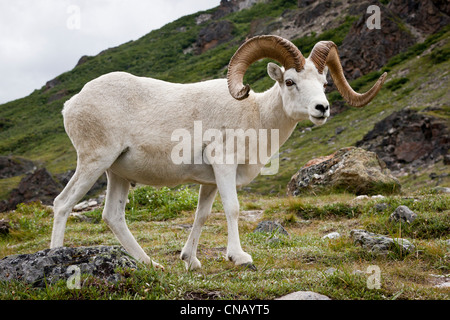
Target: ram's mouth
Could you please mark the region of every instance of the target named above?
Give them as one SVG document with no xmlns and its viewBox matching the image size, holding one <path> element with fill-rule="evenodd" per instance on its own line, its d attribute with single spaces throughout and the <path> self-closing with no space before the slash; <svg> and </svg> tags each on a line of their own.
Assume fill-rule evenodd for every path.
<svg viewBox="0 0 450 320">
<path fill-rule="evenodd" d="M 309 116 L 311 121 L 316 125 L 320 125 L 324 124 L 327 120 L 328 117 L 323 116 L 319 117 L 313 116 L 311 115 Z"/>
</svg>

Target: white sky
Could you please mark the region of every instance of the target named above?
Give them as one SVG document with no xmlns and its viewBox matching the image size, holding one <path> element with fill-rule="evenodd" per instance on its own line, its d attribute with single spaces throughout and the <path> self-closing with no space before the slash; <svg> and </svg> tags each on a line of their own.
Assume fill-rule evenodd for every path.
<svg viewBox="0 0 450 320">
<path fill-rule="evenodd" d="M 219 5 L 220 0 L 0 0 L 0 104 L 26 96 L 35 89 L 39 89 L 49 80 L 64 72 L 71 70 L 82 55 L 95 55 L 107 48 L 114 47 L 131 40 L 135 40 L 155 29 L 186 15 L 209 9 Z"/>
</svg>

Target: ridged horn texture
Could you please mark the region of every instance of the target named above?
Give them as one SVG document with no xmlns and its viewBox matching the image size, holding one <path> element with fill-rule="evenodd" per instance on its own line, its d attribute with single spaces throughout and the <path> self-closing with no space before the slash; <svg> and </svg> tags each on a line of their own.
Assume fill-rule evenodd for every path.
<svg viewBox="0 0 450 320">
<path fill-rule="evenodd" d="M 314 47 L 310 54 L 309 59 L 313 62 L 320 73 L 323 73 L 324 67 L 328 67 L 332 78 L 338 90 L 342 96 L 351 106 L 359 108 L 364 106 L 370 102 L 377 94 L 381 88 L 388 73 L 383 73 L 371 89 L 365 93 L 359 94 L 352 89 L 346 79 L 343 71 L 336 44 L 331 41 L 319 41 Z"/>
<path fill-rule="evenodd" d="M 244 74 L 250 65 L 260 59 L 265 58 L 270 58 L 279 62 L 287 70 L 293 68 L 298 72 L 302 70 L 305 63 L 305 59 L 301 52 L 294 44 L 287 40 L 278 36 L 270 35 L 264 35 L 251 38 L 241 45 L 231 59 L 228 67 L 227 80 L 230 93 L 235 99 L 240 100 L 247 98 L 251 87 L 243 84 Z"/>
</svg>

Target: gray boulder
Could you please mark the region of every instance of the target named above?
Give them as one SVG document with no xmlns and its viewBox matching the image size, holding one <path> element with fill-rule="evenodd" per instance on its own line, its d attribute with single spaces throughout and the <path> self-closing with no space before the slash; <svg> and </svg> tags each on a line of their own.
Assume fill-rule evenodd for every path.
<svg viewBox="0 0 450 320">
<path fill-rule="evenodd" d="M 271 221 L 263 221 L 259 223 L 254 231 L 255 232 L 259 232 L 274 233 L 278 233 L 286 235 L 290 234 L 285 230 L 283 226 L 277 222 Z"/>
<path fill-rule="evenodd" d="M 364 248 L 373 253 L 386 254 L 390 251 L 398 250 L 398 248 L 401 248 L 402 252 L 411 253 L 415 251 L 415 246 L 405 239 L 399 238 L 391 238 L 381 235 L 373 233 L 363 230 L 355 229 L 350 232 L 351 237 L 355 243 L 360 245 Z"/>
<path fill-rule="evenodd" d="M 350 192 L 359 195 L 388 194 L 399 192 L 401 188 L 399 181 L 392 175 L 383 161 L 378 158 L 377 154 L 365 150 L 360 148 L 350 147 L 343 148 L 330 155 L 311 160 L 306 164 L 296 173 L 292 177 L 287 187 L 287 191 L 288 195 L 297 196 L 303 194 L 311 194 L 337 192 Z"/>
<path fill-rule="evenodd" d="M 73 275 L 73 266 L 77 267 L 81 274 L 89 274 L 110 281 L 117 281 L 120 275 L 115 272 L 115 268 L 122 267 L 137 268 L 137 263 L 121 246 L 94 246 L 90 247 L 62 247 L 51 249 L 47 249 L 30 254 L 24 254 L 8 256 L 0 260 L 0 281 L 19 280 L 40 287 L 45 286 L 45 283 L 50 284 L 62 279 L 66 280 Z"/>
<path fill-rule="evenodd" d="M 407 206 L 401 205 L 392 213 L 389 219 L 391 221 L 403 221 L 408 223 L 412 223 L 417 217 L 417 214 L 408 208 Z"/>
</svg>

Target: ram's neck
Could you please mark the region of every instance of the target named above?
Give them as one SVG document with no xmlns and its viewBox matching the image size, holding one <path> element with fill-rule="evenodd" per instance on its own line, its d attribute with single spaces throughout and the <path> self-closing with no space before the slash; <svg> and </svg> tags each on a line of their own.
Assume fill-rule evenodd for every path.
<svg viewBox="0 0 450 320">
<path fill-rule="evenodd" d="M 280 147 L 285 143 L 292 133 L 296 126 L 297 122 L 287 116 L 283 109 L 282 100 L 278 84 L 275 84 L 272 88 L 262 93 L 256 93 L 255 98 L 259 106 L 262 127 L 269 130 L 272 129 L 279 129 L 279 139 Z"/>
</svg>

